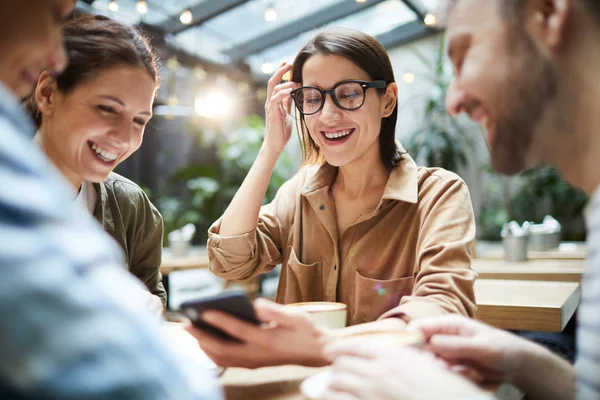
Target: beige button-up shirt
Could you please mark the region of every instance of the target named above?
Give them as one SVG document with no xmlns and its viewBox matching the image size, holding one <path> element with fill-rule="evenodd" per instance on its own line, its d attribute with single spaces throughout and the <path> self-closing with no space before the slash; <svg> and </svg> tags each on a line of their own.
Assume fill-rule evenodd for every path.
<svg viewBox="0 0 600 400">
<path fill-rule="evenodd" d="M 470 267 L 472 250 L 475 238 L 475 224 L 470 195 L 465 183 L 455 174 L 441 169 L 419 167 L 407 154 L 401 164 L 391 172 L 381 200 L 375 210 L 364 215 L 342 233 L 337 231 L 335 209 L 330 190 L 338 169 L 328 164 L 304 167 L 280 188 L 273 202 L 261 208 L 257 230 L 239 236 L 225 237 L 219 235 L 220 219 L 210 228 L 208 246 L 211 271 L 225 279 L 244 280 L 269 271 L 280 263 L 282 267 L 276 300 L 281 303 L 316 301 L 333 301 L 348 304 L 348 324 L 368 322 L 384 317 L 397 316 L 407 320 L 450 313 L 473 316 L 476 308 L 473 286 L 477 275 Z"/>
</svg>

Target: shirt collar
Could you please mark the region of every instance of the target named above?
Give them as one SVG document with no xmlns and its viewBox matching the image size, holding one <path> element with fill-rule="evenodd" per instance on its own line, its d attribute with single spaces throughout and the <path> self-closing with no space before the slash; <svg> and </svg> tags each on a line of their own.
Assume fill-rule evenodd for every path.
<svg viewBox="0 0 600 400">
<path fill-rule="evenodd" d="M 408 154 L 404 153 L 403 158 L 399 165 L 392 170 L 385 188 L 382 200 L 389 200 L 402 201 L 413 204 L 417 203 L 418 199 L 418 168 L 415 162 Z M 327 163 L 320 165 L 315 173 L 304 189 L 304 193 L 309 193 L 326 186 L 330 187 L 337 174 L 337 168 Z"/>
</svg>

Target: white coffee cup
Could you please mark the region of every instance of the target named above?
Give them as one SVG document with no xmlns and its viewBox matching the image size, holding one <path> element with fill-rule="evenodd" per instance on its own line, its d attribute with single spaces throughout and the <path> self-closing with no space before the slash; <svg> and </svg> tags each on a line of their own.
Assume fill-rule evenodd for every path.
<svg viewBox="0 0 600 400">
<path fill-rule="evenodd" d="M 340 329 L 346 327 L 347 309 L 347 305 L 343 303 L 331 302 L 302 302 L 300 303 L 296 303 L 288 304 L 287 307 L 292 307 L 304 311 L 315 325 L 321 328 L 336 329 Z"/>
</svg>

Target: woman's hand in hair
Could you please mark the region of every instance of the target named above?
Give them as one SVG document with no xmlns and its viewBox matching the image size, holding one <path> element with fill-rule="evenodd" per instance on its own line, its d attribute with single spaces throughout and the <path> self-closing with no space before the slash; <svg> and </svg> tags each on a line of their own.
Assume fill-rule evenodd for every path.
<svg viewBox="0 0 600 400">
<path fill-rule="evenodd" d="M 284 75 L 293 68 L 290 64 L 284 63 L 269 80 L 267 90 L 267 96 L 265 105 L 266 125 L 266 132 L 263 147 L 278 154 L 282 151 L 289 140 L 291 136 L 292 128 L 292 121 L 291 112 L 292 100 L 290 96 L 291 91 L 302 86 L 298 83 L 292 82 L 280 83 Z"/>
</svg>

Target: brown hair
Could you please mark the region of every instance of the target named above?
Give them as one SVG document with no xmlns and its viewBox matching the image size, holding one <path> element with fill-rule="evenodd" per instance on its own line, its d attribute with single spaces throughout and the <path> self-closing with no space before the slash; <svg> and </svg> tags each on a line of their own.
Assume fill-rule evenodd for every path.
<svg viewBox="0 0 600 400">
<path fill-rule="evenodd" d="M 313 55 L 335 55 L 342 56 L 356 65 L 366 72 L 372 80 L 383 80 L 388 84 L 395 81 L 391 63 L 388 54 L 382 45 L 373 37 L 363 32 L 342 28 L 333 28 L 320 33 L 308 42 L 300 51 L 294 60 L 292 72 L 292 81 L 302 83 L 302 71 L 304 63 Z M 397 103 L 390 116 L 383 118 L 379 138 L 379 146 L 381 159 L 386 168 L 395 168 L 402 159 L 402 154 L 395 141 L 395 132 L 398 109 Z M 325 158 L 309 134 L 304 117 L 300 115 L 298 125 L 298 131 L 304 160 L 304 164 L 323 163 Z M 386 89 L 376 89 L 382 96 Z"/>
<path fill-rule="evenodd" d="M 93 16 L 88 15 L 74 18 L 63 26 L 65 48 L 69 62 L 67 68 L 55 77 L 58 90 L 63 93 L 67 93 L 83 82 L 93 77 L 100 71 L 120 65 L 137 66 L 147 71 L 158 86 L 159 76 L 158 60 L 149 43 L 149 39 L 134 29 L 103 16 L 97 15 Z M 38 109 L 34 93 L 26 99 L 25 103 L 37 125 L 41 125 L 41 116 Z"/>
</svg>

